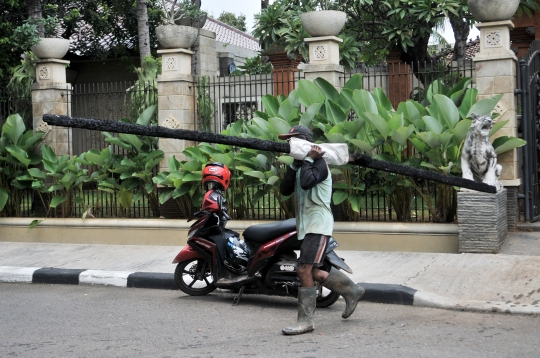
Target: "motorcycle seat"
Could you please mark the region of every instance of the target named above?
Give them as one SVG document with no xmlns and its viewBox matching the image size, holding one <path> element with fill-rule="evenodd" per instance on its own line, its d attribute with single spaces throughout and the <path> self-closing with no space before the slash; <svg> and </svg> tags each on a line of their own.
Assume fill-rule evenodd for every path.
<svg viewBox="0 0 540 358">
<path fill-rule="evenodd" d="M 263 243 L 275 238 L 278 236 L 289 232 L 296 231 L 296 221 L 293 217 L 292 219 L 290 219 L 274 223 L 253 225 L 248 227 L 243 233 L 244 238 L 246 241 L 250 241 L 259 243 Z"/>
</svg>

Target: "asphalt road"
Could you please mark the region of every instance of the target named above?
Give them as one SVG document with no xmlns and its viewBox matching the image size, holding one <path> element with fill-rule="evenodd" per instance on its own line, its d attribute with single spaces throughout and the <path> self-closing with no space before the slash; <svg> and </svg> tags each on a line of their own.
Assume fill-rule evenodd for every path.
<svg viewBox="0 0 540 358">
<path fill-rule="evenodd" d="M 540 357 L 540 317 L 500 314 L 488 314 L 452 311 L 406 306 L 360 303 L 354 315 L 346 321 L 340 318 L 344 303 L 340 301 L 330 308 L 316 310 L 316 332 L 299 336 L 282 336 L 281 329 L 296 319 L 296 300 L 289 298 L 245 295 L 239 306 L 232 306 L 232 294 L 216 293 L 202 297 L 189 297 L 178 291 L 118 288 L 110 287 L 26 284 L 0 284 L 0 357 L 301 357 L 518 357 Z"/>
</svg>

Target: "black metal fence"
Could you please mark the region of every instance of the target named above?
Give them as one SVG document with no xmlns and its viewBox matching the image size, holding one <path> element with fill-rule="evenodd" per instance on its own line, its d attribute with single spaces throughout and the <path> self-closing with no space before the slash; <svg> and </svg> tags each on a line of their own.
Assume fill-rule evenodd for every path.
<svg viewBox="0 0 540 358">
<path fill-rule="evenodd" d="M 287 95 L 295 88 L 298 81 L 304 78 L 303 72 L 284 71 L 266 75 L 247 75 L 235 77 L 202 77 L 194 84 L 196 108 L 194 122 L 199 130 L 219 132 L 239 118 L 252 119 L 257 111 L 263 110 L 261 99 L 264 95 Z M 465 77 L 473 77 L 472 61 L 458 66 L 440 64 L 419 66 L 414 69 L 404 64 L 387 64 L 371 67 L 363 67 L 346 73 L 343 77 L 344 82 L 356 73 L 363 73 L 364 89 L 383 88 L 394 105 L 411 98 L 421 100 L 426 88 L 437 78 L 450 85 Z M 137 87 L 134 82 L 74 85 L 69 99 L 72 117 L 87 117 L 105 120 L 117 120 L 129 117 L 133 122 L 149 102 L 157 103 L 157 88 L 155 83 Z M 336 220 L 397 221 L 399 216 L 391 202 L 389 194 L 378 185 L 379 180 L 372 172 L 366 182 L 366 188 L 359 193 L 358 210 L 351 210 L 346 201 L 333 207 Z M 142 198 L 128 212 L 120 210 L 117 195 L 97 190 L 96 183 L 87 183 L 84 188 L 84 206 L 76 203 L 70 215 L 77 218 L 83 215 L 83 207 L 91 208 L 89 213 L 96 217 L 150 217 L 160 214 L 151 210 L 148 200 Z M 416 189 L 410 189 L 410 205 L 405 220 L 416 222 L 433 221 L 433 209 L 438 195 L 435 183 L 419 182 Z M 243 208 L 241 212 L 235 208 L 231 211 L 234 219 L 284 219 L 287 215 L 280 205 L 279 199 L 272 194 L 268 194 L 262 199 Z M 100 150 L 108 145 L 102 133 L 73 128 L 72 139 L 72 154 L 79 154 L 92 149 Z M 23 216 L 34 216 L 35 212 L 27 199 Z M 260 188 L 247 188 L 243 195 L 254 195 Z"/>
<path fill-rule="evenodd" d="M 526 56 L 520 60 L 520 83 L 523 137 L 527 142 L 523 149 L 523 175 L 524 209 L 525 221 L 534 222 L 540 220 L 540 146 L 538 142 L 540 137 L 540 57 L 540 40 L 535 40 L 531 45 Z"/>
<path fill-rule="evenodd" d="M 284 71 L 276 71 L 272 74 L 248 75 L 224 77 L 216 77 L 202 76 L 195 85 L 197 96 L 197 115 L 196 120 L 198 129 L 218 133 L 240 118 L 248 120 L 253 118 L 256 111 L 262 111 L 261 98 L 268 94 L 276 96 L 283 94 L 287 95 L 296 88 L 297 81 L 304 78 L 304 72 L 283 70 Z"/>
<path fill-rule="evenodd" d="M 0 84 L 0 129 L 5 122 L 8 116 L 14 114 L 18 113 L 22 117 L 24 122 L 27 129 L 33 129 L 32 104 L 32 97 L 25 97 L 15 96 L 8 91 L 5 83 Z"/>
</svg>

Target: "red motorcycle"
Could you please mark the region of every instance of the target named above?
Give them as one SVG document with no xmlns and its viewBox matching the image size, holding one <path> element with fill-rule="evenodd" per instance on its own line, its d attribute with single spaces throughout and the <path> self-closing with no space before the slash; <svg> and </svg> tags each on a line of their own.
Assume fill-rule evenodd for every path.
<svg viewBox="0 0 540 358">
<path fill-rule="evenodd" d="M 207 192 L 204 197 L 201 211 L 194 214 L 195 223 L 190 227 L 187 244 L 178 254 L 173 261 L 177 265 L 174 276 L 176 284 L 181 291 L 193 296 L 209 294 L 217 288 L 230 290 L 236 293 L 233 304 L 238 304 L 243 293 L 289 296 L 296 297 L 300 283 L 297 274 L 298 261 L 296 251 L 300 250 L 301 242 L 297 238 L 295 218 L 268 224 L 252 225 L 243 232 L 243 241 L 237 232 L 225 228 L 226 222 L 230 219 L 222 192 L 227 189 L 230 181 L 230 173 L 226 166 L 220 163 L 208 163 L 203 172 L 203 185 Z M 334 239 L 330 238 L 324 263 L 321 269 L 327 271 L 333 267 L 352 273 L 350 268 L 333 250 L 339 245 Z M 319 291 L 317 307 L 328 307 L 337 301 L 340 295 L 323 287 L 317 283 Z"/>
</svg>

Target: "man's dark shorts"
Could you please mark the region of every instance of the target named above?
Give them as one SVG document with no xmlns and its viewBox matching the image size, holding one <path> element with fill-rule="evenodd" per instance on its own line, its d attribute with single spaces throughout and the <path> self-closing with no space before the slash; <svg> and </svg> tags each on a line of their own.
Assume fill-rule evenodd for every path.
<svg viewBox="0 0 540 358">
<path fill-rule="evenodd" d="M 320 234 L 315 234 L 309 233 L 306 234 L 301 247 L 300 254 L 299 262 L 301 263 L 314 265 L 316 267 L 321 267 L 326 255 L 326 250 L 329 236 L 324 235 Z"/>
</svg>

